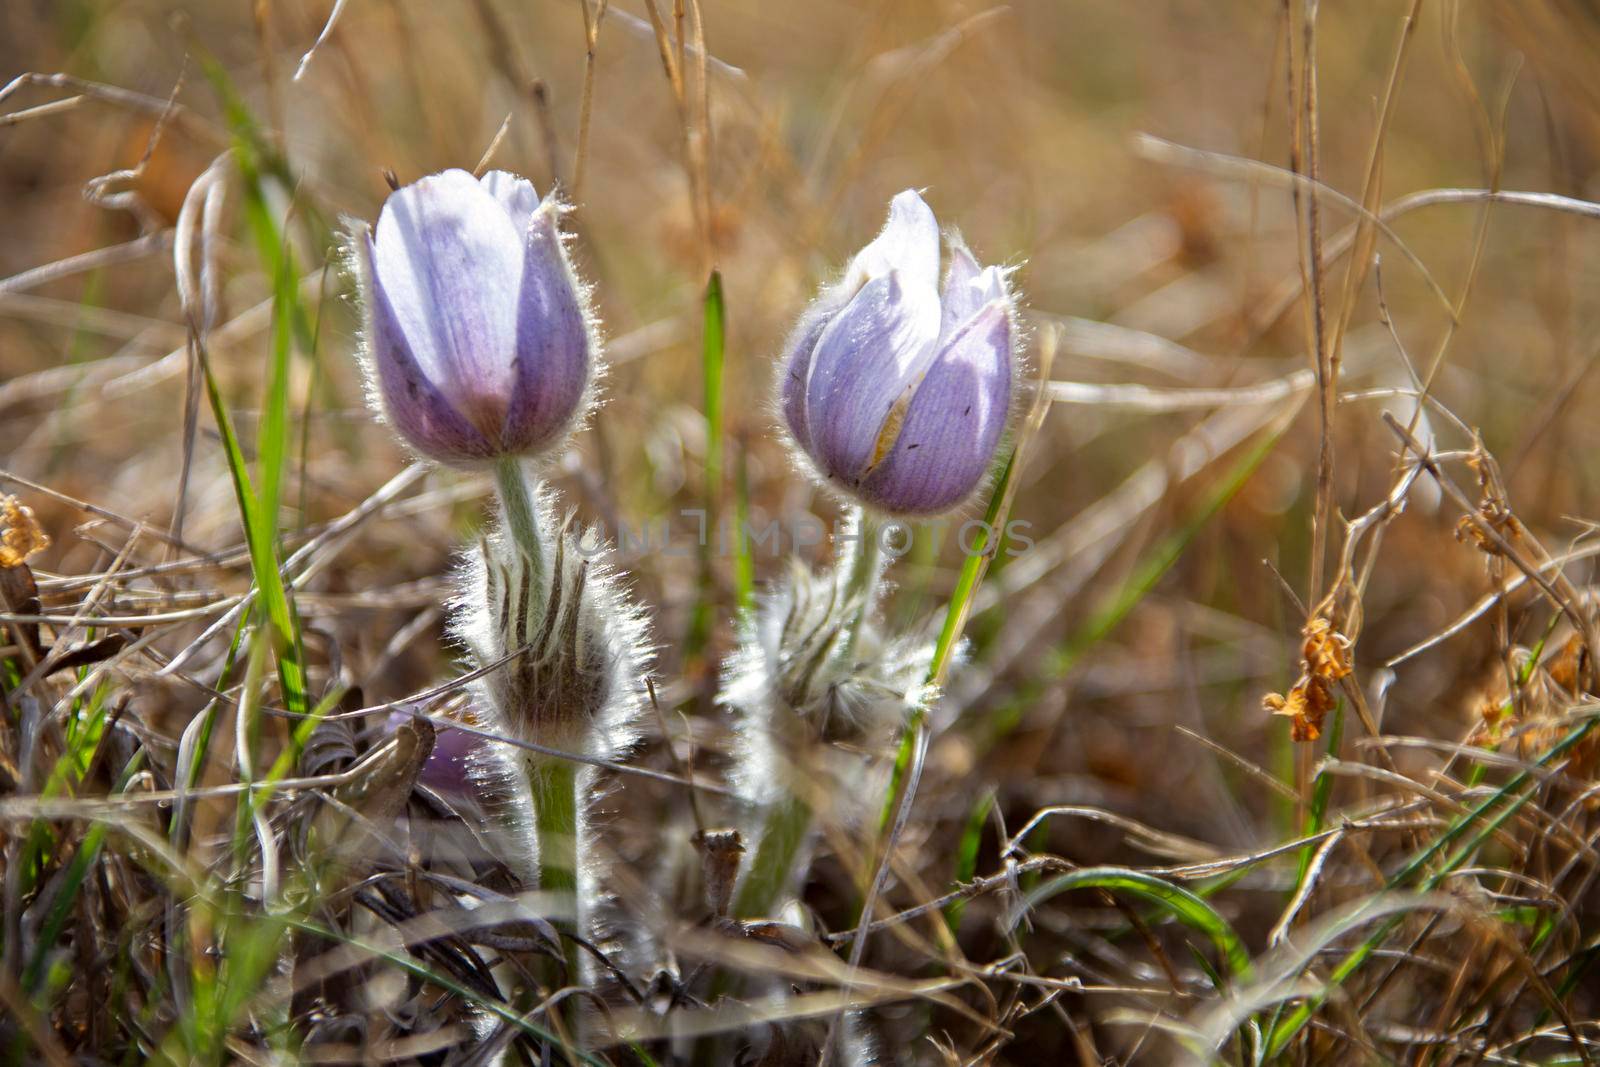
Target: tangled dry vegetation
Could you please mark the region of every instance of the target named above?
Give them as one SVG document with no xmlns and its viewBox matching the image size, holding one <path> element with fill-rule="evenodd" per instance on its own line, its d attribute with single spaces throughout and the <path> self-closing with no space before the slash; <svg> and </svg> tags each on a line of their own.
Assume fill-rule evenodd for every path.
<svg viewBox="0 0 1600 1067">
<path fill-rule="evenodd" d="M 1581 0 L 1223 3 L 586 3 L 83 2 L 6 4 L 0 50 L 0 525 L 0 1046 L 7 1061 L 729 1063 L 1589 1063 L 1600 1057 L 1600 785 L 1596 785 L 1600 598 L 1594 593 L 1600 265 L 1600 14 Z M 729 911 L 748 818 L 728 772 L 741 736 L 715 696 L 741 604 L 786 566 L 778 557 L 619 546 L 613 561 L 653 621 L 652 715 L 639 745 L 603 765 L 593 815 L 604 930 L 588 938 L 545 916 L 482 834 L 483 810 L 415 783 L 438 722 L 472 717 L 459 656 L 444 633 L 456 554 L 484 523 L 489 480 L 409 461 L 363 409 L 338 219 L 373 219 L 393 176 L 493 163 L 563 187 L 607 337 L 606 403 L 554 480 L 577 514 L 614 532 L 624 523 L 836 511 L 792 466 L 768 416 L 773 354 L 815 283 L 873 231 L 892 192 L 921 186 L 975 247 L 1020 266 L 1036 385 L 994 513 L 1030 524 L 990 559 L 929 536 L 895 566 L 888 619 L 966 636 L 928 716 L 863 759 L 867 817 L 827 809 L 799 904 L 753 919 Z"/>
</svg>

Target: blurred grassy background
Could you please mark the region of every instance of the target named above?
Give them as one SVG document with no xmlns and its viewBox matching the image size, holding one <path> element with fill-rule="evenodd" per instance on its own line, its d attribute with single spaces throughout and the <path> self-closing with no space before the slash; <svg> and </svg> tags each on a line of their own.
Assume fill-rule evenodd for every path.
<svg viewBox="0 0 1600 1067">
<path fill-rule="evenodd" d="M 1298 304 L 1261 330 L 1262 309 L 1296 269 L 1292 206 L 1283 188 L 1151 162 L 1132 149 L 1137 133 L 1283 165 L 1289 152 L 1281 10 L 1265 3 L 708 5 L 703 12 L 710 53 L 712 233 L 729 301 L 729 439 L 748 443 L 757 505 L 804 504 L 765 404 L 781 338 L 816 283 L 876 229 L 892 192 L 916 185 L 984 258 L 1014 263 L 1037 325 L 1068 315 L 1124 326 L 1185 347 L 1159 369 L 1132 365 L 1114 342 L 1071 334 L 1056 377 L 1169 385 L 1257 382 L 1306 362 L 1305 325 Z M 138 177 L 109 186 L 138 194 L 153 225 L 173 223 L 186 190 L 225 137 L 215 97 L 188 53 L 212 54 L 278 137 L 302 189 L 324 217 L 375 218 L 389 167 L 404 181 L 446 166 L 473 166 L 510 115 L 494 164 L 528 173 L 541 188 L 572 182 L 585 68 L 584 20 L 577 4 L 351 3 L 298 82 L 292 75 L 329 14 L 326 4 L 14 3 L 5 8 L 8 72 L 61 70 L 164 100 L 173 92 L 209 124 L 197 134 L 169 128 Z M 599 31 L 585 177 L 573 223 L 614 349 L 607 406 L 569 465 L 594 517 L 656 518 L 698 500 L 698 299 L 705 279 L 679 118 L 644 12 L 620 6 Z M 153 254 L 0 295 L 0 449 L 10 469 L 128 514 L 166 522 L 183 448 L 174 432 L 184 381 L 181 326 L 167 257 Z M 1592 323 L 1598 234 L 1585 220 L 1511 206 L 1492 211 L 1483 260 L 1436 391 L 1502 456 L 1522 517 L 1564 538 L 1577 531 L 1564 517 L 1594 513 Z M 1580 59 L 1600 24 L 1589 4 L 1538 2 L 1424 6 L 1383 158 L 1385 192 L 1488 184 L 1482 123 L 1504 127 L 1500 186 L 1582 195 L 1592 182 L 1598 74 Z M 1120 654 L 1161 664 L 1177 685 L 1179 647 L 1197 642 L 1243 656 L 1239 636 L 1194 633 L 1193 606 L 1219 611 L 1261 640 L 1233 668 L 1259 678 L 1284 623 L 1283 603 L 1259 559 L 1303 584 L 1315 433 L 1311 409 L 1182 562 Z M 91 101 L 2 131 L 3 277 L 139 236 L 137 217 L 86 200 L 84 184 L 141 160 L 155 117 Z M 1042 536 L 1082 513 L 1205 417 L 1060 404 L 1047 419 L 1015 511 Z M 336 275 L 308 290 L 330 314 L 321 331 L 312 424 L 310 520 L 340 514 L 395 469 L 401 458 L 360 408 L 351 320 Z M 1318 35 L 1323 180 L 1357 198 L 1405 3 L 1376 3 L 1324 16 Z M 1396 528 L 1369 589 L 1365 620 L 1375 659 L 1438 627 L 1482 592 L 1473 552 L 1437 547 L 1450 520 L 1412 513 Z M 1480 207 L 1425 208 L 1394 227 L 1454 299 L 1465 285 Z M 1172 715 L 1169 691 L 1142 717 L 1125 704 L 1109 719 L 1030 711 L 1081 736 L 1050 759 L 1151 750 Z M 1342 409 L 1339 500 L 1366 507 L 1392 453 L 1371 401 Z M 1443 337 L 1448 312 L 1393 250 L 1380 249 L 1397 330 L 1421 365 Z M 352 587 L 439 574 L 451 539 L 444 526 L 418 541 L 400 528 L 390 549 L 337 576 Z M 1130 523 L 1102 569 L 1053 603 L 1051 627 L 1066 627 L 1172 519 L 1171 501 Z M 1404 372 L 1376 319 L 1371 285 L 1357 311 L 1348 385 L 1400 385 Z M 201 448 L 192 531 L 200 539 L 225 537 L 234 522 L 219 453 Z M 254 407 L 267 330 L 262 317 L 215 357 L 239 409 Z M 1249 685 L 1206 707 L 1233 740 L 1263 741 L 1269 731 Z M 225 249 L 225 313 L 237 316 L 267 295 L 248 249 Z M 1454 715 L 1435 699 L 1464 680 L 1458 663 L 1403 676 L 1406 707 Z M 693 591 L 691 567 L 647 579 L 670 614 Z M 300 262 L 315 265 L 328 253 L 301 236 Z M 62 95 L 25 88 L 17 106 Z M 1351 216 L 1327 209 L 1329 232 Z"/>
<path fill-rule="evenodd" d="M 219 65 L 291 167 L 296 217 L 375 219 L 391 169 L 403 182 L 447 166 L 474 167 L 507 122 L 492 163 L 568 190 L 579 258 L 612 342 L 605 406 L 565 464 L 560 483 L 586 519 L 636 522 L 700 505 L 706 434 L 699 413 L 701 297 L 710 265 L 722 272 L 729 310 L 727 438 L 745 456 L 757 515 L 834 507 L 795 473 L 776 436 L 767 401 L 781 339 L 816 285 L 879 227 L 888 197 L 914 185 L 985 260 L 1016 264 L 1036 342 L 1060 332 L 1055 379 L 1171 388 L 1252 386 L 1311 366 L 1304 302 L 1279 303 L 1299 279 L 1294 209 L 1287 186 L 1269 176 L 1156 159 L 1138 135 L 1286 167 L 1291 136 L 1283 6 L 1258 0 L 1021 0 L 1006 6 L 937 2 L 704 3 L 709 128 L 686 132 L 643 7 L 615 4 L 597 34 L 587 135 L 580 135 L 588 56 L 578 2 L 351 0 L 299 79 L 294 73 L 330 14 L 321 0 L 185 3 L 12 0 L 0 10 L 0 78 L 59 71 L 144 95 L 136 106 L 89 97 L 49 114 L 16 115 L 76 91 L 24 85 L 5 101 L 0 154 L 0 468 L 165 529 L 182 465 L 186 360 L 168 236 L 191 183 L 230 138 L 201 56 Z M 1095 804 L 1223 848 L 1251 848 L 1290 830 L 1292 807 L 1174 727 L 1200 732 L 1298 786 L 1286 723 L 1261 711 L 1261 696 L 1294 681 L 1302 620 L 1263 559 L 1305 598 L 1318 438 L 1314 398 L 1213 520 L 1196 521 L 1247 447 L 1206 454 L 1205 440 L 1265 425 L 1288 404 L 1150 411 L 1111 403 L 1056 403 L 1031 447 L 1014 510 L 1046 553 L 1003 562 L 973 623 L 974 659 L 953 683 L 918 832 L 934 843 L 957 833 L 977 796 L 996 787 L 1011 830 L 1042 804 Z M 1600 314 L 1600 222 L 1516 205 L 1447 204 L 1398 217 L 1393 228 L 1462 311 L 1460 322 L 1392 243 L 1381 240 L 1383 293 L 1396 333 L 1420 368 L 1444 351 L 1435 393 L 1499 458 L 1516 515 L 1554 551 L 1588 531 L 1575 517 L 1600 514 L 1595 324 Z M 1424 189 L 1497 187 L 1594 198 L 1600 155 L 1600 8 L 1588 0 L 1486 0 L 1422 4 L 1382 156 L 1383 200 Z M 1356 662 L 1392 730 L 1454 740 L 1468 735 L 1499 666 L 1501 641 L 1486 620 L 1401 668 L 1390 689 L 1379 665 L 1456 618 L 1489 589 L 1482 554 L 1452 537 L 1459 511 L 1447 499 L 1434 510 L 1415 505 L 1388 529 L 1362 599 Z M 437 609 L 458 535 L 478 521 L 481 485 L 436 472 L 413 507 L 371 523 L 300 604 L 372 700 L 396 698 L 444 678 L 452 655 L 438 640 Z M 318 350 L 294 361 L 293 406 L 308 413 L 304 455 L 286 490 L 285 530 L 342 516 L 406 462 L 362 406 L 351 316 L 324 232 L 291 225 Z M 1321 180 L 1359 201 L 1408 0 L 1323 6 L 1316 35 Z M 211 355 L 248 444 L 265 374 L 270 284 L 237 224 L 221 250 L 223 322 Z M 623 561 L 657 615 L 662 677 L 700 690 L 728 638 L 731 568 L 719 561 L 720 625 L 709 657 L 679 656 L 697 586 L 693 561 L 646 555 Z M 1373 506 L 1388 489 L 1397 449 L 1371 398 L 1338 407 L 1336 502 L 1347 516 Z M 211 549 L 238 542 L 237 517 L 220 450 L 202 413 L 183 536 Z M 1409 383 L 1369 281 L 1351 312 L 1341 387 L 1347 392 Z M 1177 533 L 1183 555 L 1093 655 L 1069 660 L 1089 623 Z M 36 566 L 62 576 L 93 570 L 102 548 L 71 530 L 85 517 L 61 501 L 23 490 L 57 544 Z M 957 555 L 901 565 L 901 611 L 938 610 L 954 580 Z M 1117 832 L 1062 822 L 1038 845 L 1082 863 L 1129 858 Z M 150 234 L 137 254 L 43 277 L 30 271 Z M 1243 895 L 1233 919 L 1258 938 L 1275 912 Z M 168 123 L 141 166 L 169 95 L 192 117 Z M 1330 199 L 1321 208 L 1327 236 L 1355 219 Z M 1511 638 L 1531 645 L 1543 622 L 1518 615 Z M 146 697 L 186 711 L 197 697 L 177 689 Z M 1396 758 L 1419 774 L 1438 759 L 1421 750 Z M 1442 445 L 1472 444 L 1436 419 Z M 928 877 L 949 878 L 931 847 Z"/>
</svg>

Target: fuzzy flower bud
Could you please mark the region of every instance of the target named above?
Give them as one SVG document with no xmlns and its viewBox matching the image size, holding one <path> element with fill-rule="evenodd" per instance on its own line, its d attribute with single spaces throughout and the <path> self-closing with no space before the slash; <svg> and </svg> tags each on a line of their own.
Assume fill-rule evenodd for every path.
<svg viewBox="0 0 1600 1067">
<path fill-rule="evenodd" d="M 869 507 L 896 515 L 930 515 L 949 511 L 970 496 L 988 472 L 1010 416 L 1016 360 L 1015 301 L 1001 267 L 982 268 L 957 236 L 946 236 L 951 259 L 940 289 L 940 233 L 933 212 L 914 190 L 894 197 L 884 231 L 855 256 L 839 284 L 824 289 L 793 331 L 786 348 L 779 389 L 782 411 L 793 438 L 825 479 Z"/>
<path fill-rule="evenodd" d="M 397 190 L 385 203 L 376 227 L 357 236 L 356 256 L 364 316 L 369 391 L 395 430 L 417 452 L 451 466 L 481 466 L 500 457 L 543 453 L 560 443 L 584 414 L 595 368 L 597 345 L 585 290 L 572 271 L 558 227 L 561 206 L 552 196 L 540 201 L 531 182 L 500 170 L 476 179 L 463 170 L 447 170 Z"/>
<path fill-rule="evenodd" d="M 566 525 L 558 525 L 548 547 L 553 550 L 548 574 L 541 578 L 508 537 L 493 537 L 481 546 L 481 566 L 468 575 L 459 632 L 479 665 L 486 666 L 522 651 L 483 679 L 484 717 L 501 719 L 510 736 L 549 747 L 609 758 L 625 748 L 631 737 L 647 653 L 640 619 L 616 586 L 616 580 L 602 560 L 585 558 L 578 536 Z M 520 755 L 536 765 L 550 758 L 525 750 Z M 543 526 L 550 523 L 547 500 L 539 500 Z"/>
<path fill-rule="evenodd" d="M 473 712 L 486 730 L 513 743 L 487 743 L 467 761 L 475 786 L 498 818 L 504 858 L 524 883 L 550 888 L 552 872 L 578 872 L 580 913 L 598 899 L 588 847 L 574 847 L 587 832 L 586 808 L 594 769 L 539 749 L 614 760 L 633 743 L 644 704 L 644 674 L 651 654 L 643 620 L 605 561 L 594 557 L 595 535 L 555 521 L 550 491 L 532 494 L 533 525 L 539 533 L 541 566 L 502 528 L 470 554 L 451 623 L 473 666 L 489 670 L 477 681 Z M 568 823 L 553 836 L 551 821 Z"/>
<path fill-rule="evenodd" d="M 815 574 L 795 560 L 745 621 L 739 649 L 725 669 L 718 701 L 741 712 L 743 766 L 735 773 L 749 798 L 764 804 L 785 792 L 806 791 L 809 782 L 794 779 L 817 779 L 825 773 L 812 763 L 820 749 L 839 745 L 846 754 L 885 744 L 914 707 L 930 698 L 924 684 L 934 647 L 921 632 L 891 639 L 873 619 L 859 619 L 859 606 L 845 591 L 845 575 L 839 571 Z M 839 799 L 861 786 L 859 758 L 846 756 L 838 780 L 821 787 Z M 852 627 L 857 632 L 854 647 L 846 654 L 843 646 Z"/>
<path fill-rule="evenodd" d="M 736 712 L 741 733 L 734 752 L 733 778 L 760 815 L 760 825 L 749 827 L 755 850 L 733 903 L 736 919 L 770 917 L 783 898 L 796 891 L 814 839 L 813 816 L 850 828 L 866 815 L 885 784 L 880 773 L 862 754 L 886 749 L 895 730 L 933 697 L 927 681 L 934 646 L 924 633 L 895 637 L 888 636 L 870 611 L 886 560 L 873 552 L 855 562 L 839 558 L 830 572 L 814 574 L 795 559 L 753 611 L 742 618 L 739 649 L 725 667 L 718 701 Z M 852 538 L 872 537 L 857 514 Z"/>
</svg>

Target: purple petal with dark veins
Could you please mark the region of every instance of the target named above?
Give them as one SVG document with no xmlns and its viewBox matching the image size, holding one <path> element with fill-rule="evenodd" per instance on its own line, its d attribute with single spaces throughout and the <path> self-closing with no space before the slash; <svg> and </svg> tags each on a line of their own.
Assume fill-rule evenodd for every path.
<svg viewBox="0 0 1600 1067">
<path fill-rule="evenodd" d="M 951 262 L 941 295 L 942 313 L 940 343 L 948 342 L 959 328 L 971 318 L 985 305 L 1006 296 L 1004 276 L 998 267 L 982 268 L 964 245 L 958 242 L 953 245 Z"/>
<path fill-rule="evenodd" d="M 478 462 L 495 457 L 497 445 L 457 409 L 416 359 L 381 280 L 369 267 L 375 255 L 370 234 L 366 235 L 370 357 L 384 411 L 393 428 L 418 452 L 445 463 Z"/>
<path fill-rule="evenodd" d="M 514 377 L 504 435 L 507 450 L 520 453 L 536 452 L 556 442 L 578 416 L 589 385 L 594 361 L 590 334 L 575 277 L 566 256 L 557 227 L 557 210 L 550 202 L 534 214 L 528 230 L 525 264 L 518 304 Z"/>
<path fill-rule="evenodd" d="M 912 515 L 940 513 L 960 503 L 978 486 L 991 464 L 1008 419 L 1012 386 L 1012 328 L 1007 302 L 999 299 L 988 304 L 966 322 L 938 355 L 912 395 L 899 433 L 885 460 L 864 479 L 858 492 L 866 502 L 891 513 Z"/>
<path fill-rule="evenodd" d="M 454 170 L 424 178 L 394 193 L 386 202 L 377 226 L 371 273 L 387 296 L 390 320 L 404 338 L 416 366 L 488 440 L 496 441 L 506 420 L 517 331 L 516 312 L 523 271 L 524 243 L 505 206 L 466 171 Z"/>
<path fill-rule="evenodd" d="M 939 325 L 939 306 L 932 288 L 903 286 L 898 271 L 887 276 L 869 281 L 823 330 L 812 353 L 805 394 L 805 424 L 810 442 L 809 453 L 824 473 L 850 487 L 855 486 L 873 459 L 878 440 L 893 404 L 912 381 L 916 380 L 934 354 Z"/>
<path fill-rule="evenodd" d="M 839 312 L 843 294 L 836 290 L 826 291 L 811 304 L 791 332 L 786 345 L 786 353 L 780 362 L 779 396 L 783 416 L 797 443 L 809 452 L 811 441 L 806 416 L 805 400 L 812 356 L 820 336 Z"/>
</svg>

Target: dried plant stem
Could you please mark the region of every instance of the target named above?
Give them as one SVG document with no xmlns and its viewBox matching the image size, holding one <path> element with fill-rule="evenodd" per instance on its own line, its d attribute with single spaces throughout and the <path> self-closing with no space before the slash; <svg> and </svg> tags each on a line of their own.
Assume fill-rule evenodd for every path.
<svg viewBox="0 0 1600 1067">
<path fill-rule="evenodd" d="M 583 84 L 580 101 L 577 141 L 573 164 L 572 197 L 575 202 L 581 202 L 587 159 L 594 94 L 597 44 L 600 28 L 606 14 L 608 0 L 601 0 L 591 13 L 588 0 L 579 0 L 584 21 L 585 61 Z"/>
<path fill-rule="evenodd" d="M 1317 196 L 1307 196 L 1305 210 L 1306 269 L 1309 279 L 1311 337 L 1317 373 L 1319 400 L 1319 442 L 1316 503 L 1312 531 L 1311 567 L 1308 600 L 1316 603 L 1323 595 L 1326 547 L 1334 510 L 1334 470 L 1333 423 L 1337 400 L 1337 361 L 1328 343 L 1320 209 Z M 1303 138 L 1303 155 L 1306 176 L 1314 183 L 1320 182 L 1316 47 L 1317 1 L 1306 0 L 1303 18 L 1302 86 L 1300 103 L 1304 110 L 1304 124 L 1297 130 Z"/>
<path fill-rule="evenodd" d="M 789 885 L 802 844 L 810 832 L 813 814 L 805 800 L 791 794 L 782 798 L 770 808 L 764 821 L 756 853 L 749 870 L 735 897 L 734 916 L 741 919 L 772 917 L 772 909 Z"/>
</svg>

